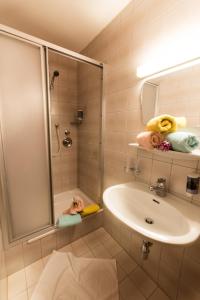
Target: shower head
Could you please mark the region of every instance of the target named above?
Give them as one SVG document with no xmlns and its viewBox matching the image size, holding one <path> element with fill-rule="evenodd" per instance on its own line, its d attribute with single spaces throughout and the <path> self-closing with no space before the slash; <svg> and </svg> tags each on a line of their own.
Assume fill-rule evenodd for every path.
<svg viewBox="0 0 200 300">
<path fill-rule="evenodd" d="M 56 69 L 53 73 L 53 77 L 58 77 L 59 75 L 59 71 L 57 70 Z"/>
<path fill-rule="evenodd" d="M 59 75 L 59 71 L 58 70 L 54 70 L 53 73 L 53 75 L 51 79 L 50 86 L 50 90 L 54 88 L 54 83 L 55 77 L 58 77 Z"/>
</svg>

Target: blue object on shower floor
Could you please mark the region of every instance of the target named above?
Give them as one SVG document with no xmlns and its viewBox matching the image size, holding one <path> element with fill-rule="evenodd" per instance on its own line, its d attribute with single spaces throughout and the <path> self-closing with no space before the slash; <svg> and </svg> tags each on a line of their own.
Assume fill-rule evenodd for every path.
<svg viewBox="0 0 200 300">
<path fill-rule="evenodd" d="M 82 222 L 82 218 L 81 218 L 80 214 L 76 214 L 74 215 L 61 215 L 58 219 L 56 224 L 58 228 L 64 228 L 70 226 L 72 226 L 78 224 Z"/>
</svg>

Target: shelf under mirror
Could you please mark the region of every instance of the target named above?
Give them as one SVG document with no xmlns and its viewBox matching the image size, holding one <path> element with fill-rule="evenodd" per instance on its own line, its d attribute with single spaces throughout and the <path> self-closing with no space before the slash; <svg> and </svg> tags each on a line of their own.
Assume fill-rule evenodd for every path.
<svg viewBox="0 0 200 300">
<path fill-rule="evenodd" d="M 153 154 L 157 154 L 158 155 L 163 156 L 174 159 L 187 160 L 200 160 L 200 149 L 195 150 L 190 153 L 186 153 L 169 150 L 170 151 L 164 151 L 160 150 L 153 148 L 155 149 L 147 149 L 143 147 L 139 146 L 139 144 L 137 143 L 129 143 L 128 145 L 135 148 L 139 150 L 144 150 Z"/>
</svg>

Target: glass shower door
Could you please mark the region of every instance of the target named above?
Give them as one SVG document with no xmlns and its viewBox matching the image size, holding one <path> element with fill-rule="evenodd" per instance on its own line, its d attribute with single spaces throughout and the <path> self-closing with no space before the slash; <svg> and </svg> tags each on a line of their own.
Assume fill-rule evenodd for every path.
<svg viewBox="0 0 200 300">
<path fill-rule="evenodd" d="M 44 49 L 39 45 L 28 42 L 2 33 L 0 37 L 0 113 L 1 135 L 1 164 L 0 168 L 1 176 L 1 184 L 6 215 L 7 228 L 9 235 L 9 243 L 49 227 L 53 225 L 53 213 L 51 183 L 50 160 L 48 118 L 48 106 L 46 98 L 44 67 Z"/>
</svg>

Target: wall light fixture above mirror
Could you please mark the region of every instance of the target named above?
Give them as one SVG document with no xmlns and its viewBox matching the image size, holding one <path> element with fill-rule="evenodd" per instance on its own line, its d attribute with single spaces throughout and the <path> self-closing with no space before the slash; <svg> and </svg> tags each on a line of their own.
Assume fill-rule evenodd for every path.
<svg viewBox="0 0 200 300">
<path fill-rule="evenodd" d="M 143 124 L 145 125 L 152 117 L 164 114 L 169 114 L 178 117 L 186 116 L 187 122 L 187 128 L 192 129 L 199 134 L 200 130 L 200 59 L 198 59 L 193 61 L 165 70 L 147 78 L 144 82 L 141 91 L 141 107 Z"/>
</svg>

